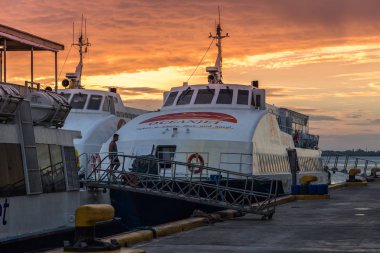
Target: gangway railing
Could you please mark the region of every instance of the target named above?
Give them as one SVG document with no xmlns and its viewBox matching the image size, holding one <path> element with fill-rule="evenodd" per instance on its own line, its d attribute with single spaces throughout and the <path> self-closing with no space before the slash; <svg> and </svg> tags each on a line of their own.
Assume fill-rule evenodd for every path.
<svg viewBox="0 0 380 253">
<path fill-rule="evenodd" d="M 105 156 L 94 170 L 88 176 L 85 181 L 86 187 L 118 189 L 121 190 L 141 193 L 182 200 L 221 208 L 238 210 L 242 212 L 258 214 L 265 218 L 270 219 L 275 212 L 276 200 L 279 182 L 258 176 L 209 167 L 203 165 L 174 161 L 160 160 L 153 156 L 141 156 L 119 155 L 120 160 L 134 159 L 146 165 L 147 171 L 142 168 L 126 170 L 122 167 L 117 170 L 112 170 L 112 165 L 108 163 L 108 156 Z M 191 173 L 187 177 L 177 176 L 177 168 L 187 167 Z M 172 171 L 166 173 L 167 169 L 160 173 L 159 169 L 163 163 L 169 164 Z"/>
<path fill-rule="evenodd" d="M 365 178 L 369 175 L 369 171 L 373 168 L 378 166 L 377 162 L 369 159 L 357 157 L 342 155 L 331 155 L 333 156 L 322 157 L 323 159 L 323 167 L 333 172 L 333 173 L 337 172 L 347 174 L 351 168 L 357 168 L 361 170 L 361 176 Z"/>
</svg>

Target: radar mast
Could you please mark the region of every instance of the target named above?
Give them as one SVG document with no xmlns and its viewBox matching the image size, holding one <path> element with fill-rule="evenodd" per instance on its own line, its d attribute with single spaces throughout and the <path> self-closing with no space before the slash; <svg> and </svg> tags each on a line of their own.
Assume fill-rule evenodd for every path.
<svg viewBox="0 0 380 253">
<path fill-rule="evenodd" d="M 218 49 L 218 54 L 216 59 L 215 66 L 207 67 L 206 66 L 206 70 L 209 74 L 208 77 L 208 83 L 211 84 L 217 84 L 215 83 L 223 84 L 222 79 L 222 39 L 229 37 L 228 32 L 224 35 L 222 35 L 222 31 L 220 19 L 220 7 L 218 7 L 218 11 L 219 17 L 218 23 L 216 26 L 216 35 L 212 35 L 210 31 L 209 39 L 210 38 L 214 39 L 212 40 L 217 40 L 217 41 L 216 45 Z"/>
<path fill-rule="evenodd" d="M 73 39 L 72 46 L 77 48 L 79 52 L 80 59 L 78 64 L 74 73 L 66 73 L 66 78 L 70 79 L 68 80 L 64 80 L 63 85 L 68 84 L 65 86 L 68 86 L 70 90 L 71 89 L 81 89 L 85 88 L 81 85 L 81 78 L 83 66 L 83 54 L 87 53 L 88 51 L 88 47 L 92 45 L 90 44 L 87 35 L 86 23 L 86 19 L 84 19 L 82 14 L 82 19 L 79 37 L 77 43 L 74 43 L 74 22 L 73 25 Z M 83 32 L 83 22 L 84 24 L 84 35 Z"/>
</svg>

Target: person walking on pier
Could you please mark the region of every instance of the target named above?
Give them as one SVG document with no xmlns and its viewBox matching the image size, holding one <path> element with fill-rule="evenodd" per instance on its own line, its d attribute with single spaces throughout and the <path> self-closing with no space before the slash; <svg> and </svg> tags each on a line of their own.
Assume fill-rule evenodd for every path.
<svg viewBox="0 0 380 253">
<path fill-rule="evenodd" d="M 119 168 L 120 164 L 120 162 L 117 155 L 118 151 L 116 142 L 118 141 L 119 137 L 119 135 L 114 133 L 113 138 L 109 145 L 109 150 L 110 168 L 110 172 L 115 171 Z"/>
</svg>

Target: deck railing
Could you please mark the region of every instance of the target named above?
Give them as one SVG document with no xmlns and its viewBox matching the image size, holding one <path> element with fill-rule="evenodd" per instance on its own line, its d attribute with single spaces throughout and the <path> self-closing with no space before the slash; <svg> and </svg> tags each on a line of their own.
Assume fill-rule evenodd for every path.
<svg viewBox="0 0 380 253">
<path fill-rule="evenodd" d="M 87 177 L 85 183 L 87 187 L 108 188 L 168 197 L 222 208 L 228 208 L 261 215 L 265 217 L 271 218 L 275 211 L 275 204 L 278 187 L 278 181 L 267 179 L 262 177 L 210 167 L 198 164 L 187 163 L 175 161 L 161 160 L 153 156 L 141 156 L 119 155 L 119 160 L 123 165 L 117 170 L 111 170 L 112 166 L 109 162 L 108 156 L 105 156 L 101 161 Z M 190 175 L 186 177 L 180 176 L 176 173 L 177 167 L 188 167 Z M 131 159 L 141 167 L 137 167 L 125 169 L 123 161 Z M 168 164 L 172 171 L 168 172 L 159 170 L 161 164 Z"/>
</svg>

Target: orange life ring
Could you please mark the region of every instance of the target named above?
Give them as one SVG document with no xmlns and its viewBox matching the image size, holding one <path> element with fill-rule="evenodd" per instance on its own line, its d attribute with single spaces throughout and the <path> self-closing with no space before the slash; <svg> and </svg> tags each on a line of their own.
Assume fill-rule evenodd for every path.
<svg viewBox="0 0 380 253">
<path fill-rule="evenodd" d="M 96 153 L 92 155 L 92 165 L 93 171 L 95 171 L 97 166 L 101 163 L 101 158 L 99 154 L 97 153 Z"/>
<path fill-rule="evenodd" d="M 197 164 L 199 160 L 199 162 L 200 166 L 204 166 L 204 160 L 202 156 L 197 153 L 193 153 L 188 157 L 187 162 L 189 165 L 187 166 L 189 171 L 191 171 L 195 174 L 197 174 L 201 172 L 202 170 L 202 168 L 197 167 L 190 165 L 192 162 L 192 161 L 194 158 L 197 159 Z"/>
</svg>

